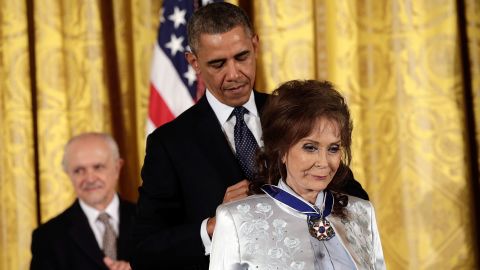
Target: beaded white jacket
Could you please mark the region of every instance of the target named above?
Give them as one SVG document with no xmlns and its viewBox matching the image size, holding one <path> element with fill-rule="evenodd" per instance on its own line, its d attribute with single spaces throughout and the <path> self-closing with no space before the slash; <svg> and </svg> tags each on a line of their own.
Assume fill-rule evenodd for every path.
<svg viewBox="0 0 480 270">
<path fill-rule="evenodd" d="M 236 270 L 244 269 L 267 270 L 275 269 L 314 270 L 314 255 L 310 240 L 306 215 L 299 213 L 280 202 L 266 195 L 254 195 L 238 201 L 218 206 L 216 214 L 216 224 L 212 242 L 212 248 L 210 258 L 210 270 Z M 330 223 L 357 269 L 386 269 L 373 206 L 370 202 L 356 197 L 348 196 L 347 215 L 344 219 L 330 215 L 326 218 Z"/>
</svg>

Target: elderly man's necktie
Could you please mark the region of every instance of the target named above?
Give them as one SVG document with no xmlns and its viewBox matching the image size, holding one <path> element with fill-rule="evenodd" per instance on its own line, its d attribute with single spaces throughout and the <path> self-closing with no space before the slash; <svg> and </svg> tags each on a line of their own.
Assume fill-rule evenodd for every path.
<svg viewBox="0 0 480 270">
<path fill-rule="evenodd" d="M 252 133 L 246 124 L 244 120 L 244 114 L 249 112 L 243 107 L 234 107 L 233 114 L 236 118 L 236 123 L 234 127 L 234 139 L 237 159 L 246 177 L 250 180 L 252 180 L 255 169 L 255 155 L 258 148 L 258 145 Z"/>
<path fill-rule="evenodd" d="M 105 229 L 103 237 L 103 249 L 105 256 L 109 257 L 114 260 L 116 260 L 117 255 L 116 246 L 116 234 L 112 226 L 109 221 L 110 217 L 107 213 L 102 213 L 98 216 L 98 220 L 104 224 Z"/>
</svg>

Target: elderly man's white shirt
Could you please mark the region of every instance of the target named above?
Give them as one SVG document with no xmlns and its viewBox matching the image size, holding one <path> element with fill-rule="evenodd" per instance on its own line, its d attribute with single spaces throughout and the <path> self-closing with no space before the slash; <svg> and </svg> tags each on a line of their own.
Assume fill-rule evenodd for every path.
<svg viewBox="0 0 480 270">
<path fill-rule="evenodd" d="M 100 248 L 103 249 L 103 236 L 105 229 L 105 225 L 97 219 L 99 215 L 102 212 L 92 207 L 85 202 L 79 198 L 79 203 L 81 208 L 85 214 L 88 220 L 89 225 L 93 232 L 96 240 Z M 119 221 L 120 201 L 118 196 L 115 192 L 113 199 L 108 205 L 103 212 L 108 214 L 110 217 L 109 221 L 118 237 L 119 234 L 119 227 L 120 219 Z"/>
</svg>

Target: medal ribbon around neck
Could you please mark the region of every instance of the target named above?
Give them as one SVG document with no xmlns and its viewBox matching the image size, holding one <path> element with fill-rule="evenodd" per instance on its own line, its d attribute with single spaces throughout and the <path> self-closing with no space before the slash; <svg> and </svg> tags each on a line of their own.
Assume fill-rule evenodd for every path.
<svg viewBox="0 0 480 270">
<path fill-rule="evenodd" d="M 261 189 L 269 196 L 274 199 L 281 202 L 286 205 L 293 209 L 310 217 L 315 218 L 324 218 L 330 214 L 332 210 L 333 206 L 333 194 L 328 190 L 324 190 L 324 194 L 325 198 L 322 213 L 320 213 L 318 209 L 315 208 L 280 188 L 276 186 L 271 185 L 263 185 Z"/>
<path fill-rule="evenodd" d="M 307 220 L 310 234 L 315 238 L 321 241 L 328 240 L 335 236 L 335 232 L 331 226 L 329 221 L 325 219 L 331 212 L 333 208 L 333 201 L 334 203 L 333 194 L 328 190 L 324 190 L 324 198 L 322 208 L 321 210 L 308 204 L 296 197 L 276 186 L 265 184 L 261 189 L 269 196 L 273 199 L 278 201 L 286 205 L 296 211 L 307 215 Z"/>
</svg>

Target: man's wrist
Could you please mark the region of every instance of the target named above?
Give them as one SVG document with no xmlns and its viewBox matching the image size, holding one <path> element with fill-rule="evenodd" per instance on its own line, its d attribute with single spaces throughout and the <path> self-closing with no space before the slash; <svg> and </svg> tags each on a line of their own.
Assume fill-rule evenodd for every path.
<svg viewBox="0 0 480 270">
<path fill-rule="evenodd" d="M 207 232 L 210 238 L 211 239 L 213 235 L 214 230 L 216 221 L 215 217 L 211 218 L 210 217 L 207 221 Z"/>
<path fill-rule="evenodd" d="M 207 231 L 207 225 L 209 218 L 208 218 L 204 220 L 203 219 L 201 226 L 200 233 L 201 239 L 205 249 L 205 255 L 210 255 L 211 243 L 211 239 Z"/>
</svg>

